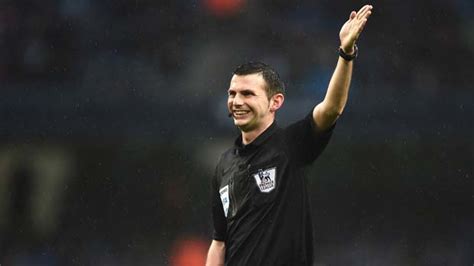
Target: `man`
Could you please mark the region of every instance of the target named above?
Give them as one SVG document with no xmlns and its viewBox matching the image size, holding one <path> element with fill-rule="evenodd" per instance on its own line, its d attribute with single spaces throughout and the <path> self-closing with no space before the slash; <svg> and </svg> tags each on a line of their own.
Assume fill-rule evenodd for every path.
<svg viewBox="0 0 474 266">
<path fill-rule="evenodd" d="M 212 208 L 214 227 L 213 239 L 209 251 L 206 265 L 313 265 L 313 253 L 312 225 L 305 181 L 301 169 L 315 160 L 323 150 L 328 142 L 337 119 L 342 113 L 347 100 L 353 65 L 353 60 L 357 54 L 356 42 L 372 12 L 372 5 L 366 5 L 357 12 L 352 11 L 347 22 L 341 27 L 339 57 L 335 71 L 330 81 L 325 98 L 303 119 L 284 129 L 279 128 L 275 121 L 275 113 L 284 103 L 284 87 L 275 71 L 263 63 L 249 63 L 238 67 L 234 72 L 228 91 L 228 112 L 241 133 L 235 142 L 235 146 L 224 153 L 219 160 L 212 183 Z"/>
</svg>

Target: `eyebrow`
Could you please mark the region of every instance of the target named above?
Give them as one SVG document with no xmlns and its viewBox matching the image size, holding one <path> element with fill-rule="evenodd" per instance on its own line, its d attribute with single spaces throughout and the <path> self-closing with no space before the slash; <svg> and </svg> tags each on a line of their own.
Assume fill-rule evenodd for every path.
<svg viewBox="0 0 474 266">
<path fill-rule="evenodd" d="M 251 94 L 256 95 L 256 92 L 253 90 L 249 89 L 245 89 L 240 92 L 242 93 L 247 93 Z"/>
<path fill-rule="evenodd" d="M 256 95 L 256 92 L 254 90 L 250 89 L 244 89 L 240 90 L 240 93 L 251 93 Z M 228 92 L 236 92 L 236 90 L 231 88 L 230 89 L 229 87 Z"/>
</svg>

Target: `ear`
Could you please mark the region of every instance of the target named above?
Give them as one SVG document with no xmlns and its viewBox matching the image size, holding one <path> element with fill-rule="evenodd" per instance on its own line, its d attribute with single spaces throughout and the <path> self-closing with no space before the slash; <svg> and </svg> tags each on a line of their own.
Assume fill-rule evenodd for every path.
<svg viewBox="0 0 474 266">
<path fill-rule="evenodd" d="M 284 100 L 284 96 L 282 93 L 278 93 L 274 95 L 273 95 L 270 101 L 270 111 L 272 112 L 276 112 L 283 104 Z"/>
</svg>

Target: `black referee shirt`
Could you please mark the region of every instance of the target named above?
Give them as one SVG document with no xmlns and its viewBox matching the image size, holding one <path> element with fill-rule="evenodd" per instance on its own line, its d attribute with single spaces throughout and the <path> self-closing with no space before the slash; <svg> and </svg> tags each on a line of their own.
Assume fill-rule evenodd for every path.
<svg viewBox="0 0 474 266">
<path fill-rule="evenodd" d="M 318 131 L 311 114 L 284 129 L 278 127 L 275 122 L 251 143 L 243 146 L 241 136 L 236 139 L 234 147 L 228 150 L 220 157 L 212 183 L 212 210 L 214 226 L 213 240 L 225 241 L 226 248 L 225 261 L 227 265 L 313 265 L 313 236 L 310 209 L 305 180 L 302 169 L 316 159 L 327 145 L 334 127 L 322 132 Z"/>
</svg>

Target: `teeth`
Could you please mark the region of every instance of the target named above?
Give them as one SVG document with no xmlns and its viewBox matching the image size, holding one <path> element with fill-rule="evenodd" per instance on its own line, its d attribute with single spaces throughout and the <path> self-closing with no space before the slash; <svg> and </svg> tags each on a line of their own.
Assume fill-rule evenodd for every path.
<svg viewBox="0 0 474 266">
<path fill-rule="evenodd" d="M 234 111 L 234 114 L 239 115 L 247 114 L 249 111 Z"/>
</svg>

